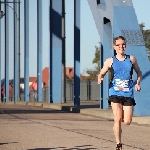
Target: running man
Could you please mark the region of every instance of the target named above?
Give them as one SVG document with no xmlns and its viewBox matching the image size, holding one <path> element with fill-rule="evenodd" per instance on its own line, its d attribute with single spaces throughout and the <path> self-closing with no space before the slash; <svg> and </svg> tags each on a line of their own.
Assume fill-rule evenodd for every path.
<svg viewBox="0 0 150 150">
<path fill-rule="evenodd" d="M 140 86 L 140 82 L 142 78 L 142 72 L 141 72 L 136 59 L 134 56 L 129 55 L 125 54 L 126 44 L 125 38 L 121 36 L 115 38 L 113 43 L 114 45 L 113 47 L 116 52 L 116 55 L 111 58 L 106 59 L 106 60 L 103 67 L 100 72 L 98 76 L 98 84 L 101 84 L 105 75 L 108 71 L 109 70 L 111 71 L 112 79 L 110 83 L 109 92 L 109 100 L 111 103 L 112 108 L 114 116 L 114 124 L 113 129 L 116 140 L 116 150 L 122 150 L 121 135 L 122 130 L 121 129 L 121 122 L 123 122 L 127 125 L 131 125 L 130 124 L 132 120 L 133 110 L 133 106 L 135 106 L 136 105 L 133 94 L 133 82 L 132 78 L 133 70 L 134 69 L 137 74 L 137 81 L 135 86 L 135 90 L 139 92 L 140 92 L 141 88 Z"/>
</svg>

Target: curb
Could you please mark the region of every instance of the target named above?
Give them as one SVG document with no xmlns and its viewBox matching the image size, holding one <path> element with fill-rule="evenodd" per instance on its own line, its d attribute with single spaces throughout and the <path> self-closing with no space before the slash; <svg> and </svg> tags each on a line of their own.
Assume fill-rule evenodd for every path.
<svg viewBox="0 0 150 150">
<path fill-rule="evenodd" d="M 31 106 L 44 108 L 51 109 L 59 110 L 64 111 L 75 113 L 79 113 L 85 115 L 96 117 L 99 117 L 111 120 L 115 119 L 114 118 L 113 114 L 112 109 L 108 108 L 109 109 L 92 108 L 88 108 L 80 106 L 73 106 L 65 104 L 54 104 L 50 103 L 34 102 L 30 102 L 19 101 L 15 102 L 11 102 L 3 103 L 0 104 L 13 105 L 26 105 Z M 150 116 L 133 116 L 132 119 L 132 123 L 136 123 L 140 125 L 150 125 Z"/>
</svg>

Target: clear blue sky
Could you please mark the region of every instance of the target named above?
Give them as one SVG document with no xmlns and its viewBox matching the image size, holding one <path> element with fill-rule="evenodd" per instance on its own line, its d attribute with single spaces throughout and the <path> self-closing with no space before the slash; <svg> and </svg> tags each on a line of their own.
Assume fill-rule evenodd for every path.
<svg viewBox="0 0 150 150">
<path fill-rule="evenodd" d="M 94 65 L 92 63 L 92 59 L 94 58 L 95 50 L 95 46 L 99 46 L 100 37 L 99 36 L 88 4 L 87 0 L 81 0 L 81 64 L 80 71 L 83 75 L 84 74 L 86 69 L 89 68 L 94 68 Z M 36 76 L 36 48 L 37 50 L 36 43 L 36 0 L 31 0 L 30 3 L 29 13 L 30 15 L 30 42 L 29 42 L 30 56 L 29 63 L 30 61 L 29 75 L 32 76 Z M 66 0 L 66 66 L 69 67 L 73 67 L 73 8 L 74 0 Z M 48 17 L 49 9 L 49 0 L 42 0 L 44 1 L 43 6 L 43 60 L 42 64 L 43 68 L 48 66 L 49 64 L 49 19 L 48 21 L 49 15 Z M 150 1 L 148 0 L 132 0 L 137 16 L 139 24 L 140 23 L 145 23 L 145 29 L 150 29 L 150 16 L 148 12 L 149 12 L 150 8 Z M 23 50 L 24 50 L 23 44 L 24 40 L 23 37 L 24 33 L 23 26 L 23 1 L 21 0 L 21 54 L 21 74 L 22 78 L 24 75 L 23 71 L 24 65 L 24 54 Z M 11 25 L 10 30 L 10 63 L 9 61 L 10 67 L 10 78 L 13 78 L 13 44 L 12 40 L 13 30 Z M 2 47 L 1 45 L 2 55 L 1 54 L 2 62 L 2 68 L 1 73 L 2 79 L 4 76 L 4 52 L 3 54 L 4 47 L 4 43 L 2 40 Z M 10 8 L 9 13 L 10 11 L 10 18 L 12 18 L 11 12 L 12 14 L 13 12 Z M 2 27 L 2 31 L 3 29 L 3 20 L 5 19 L 1 19 Z M 11 19 L 10 20 L 10 24 L 13 23 Z M 0 35 L 3 37 L 3 33 Z"/>
</svg>

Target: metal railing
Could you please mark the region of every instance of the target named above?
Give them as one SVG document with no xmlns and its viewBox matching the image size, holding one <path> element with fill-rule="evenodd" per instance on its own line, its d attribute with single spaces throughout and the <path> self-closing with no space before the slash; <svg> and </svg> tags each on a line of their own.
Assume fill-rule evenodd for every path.
<svg viewBox="0 0 150 150">
<path fill-rule="evenodd" d="M 90 80 L 87 80 L 89 81 L 81 81 L 80 84 L 80 100 L 100 100 L 100 85 L 97 84 L 97 81 L 93 80 L 94 81 Z M 74 97 L 74 85 L 73 81 L 68 81 L 70 82 L 66 82 L 66 101 L 73 101 Z M 29 101 L 33 102 L 37 101 L 37 94 L 39 94 L 35 91 L 31 90 L 29 92 Z M 42 89 L 42 101 L 47 102 L 48 102 L 48 89 L 47 87 Z M 20 94 L 20 100 L 23 101 L 24 101 L 24 94 L 23 90 Z M 13 94 L 9 97 L 9 101 L 13 101 Z"/>
</svg>

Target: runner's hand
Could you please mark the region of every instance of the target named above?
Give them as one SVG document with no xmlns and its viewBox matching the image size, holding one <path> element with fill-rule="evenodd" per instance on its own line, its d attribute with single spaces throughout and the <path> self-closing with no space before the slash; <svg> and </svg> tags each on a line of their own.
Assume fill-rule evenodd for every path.
<svg viewBox="0 0 150 150">
<path fill-rule="evenodd" d="M 140 92 L 141 88 L 140 85 L 136 84 L 135 86 L 135 90 L 138 92 Z"/>
<path fill-rule="evenodd" d="M 98 84 L 101 84 L 104 78 L 102 78 L 98 77 Z"/>
</svg>

